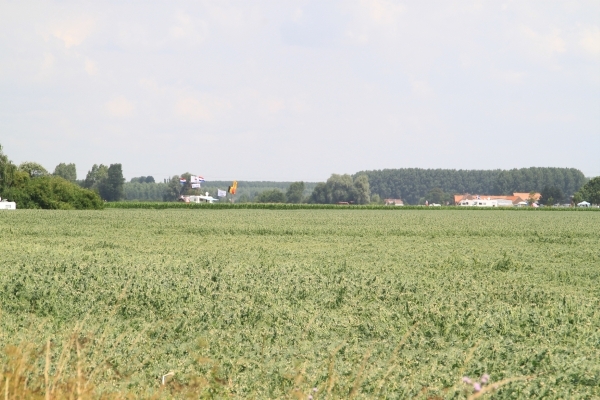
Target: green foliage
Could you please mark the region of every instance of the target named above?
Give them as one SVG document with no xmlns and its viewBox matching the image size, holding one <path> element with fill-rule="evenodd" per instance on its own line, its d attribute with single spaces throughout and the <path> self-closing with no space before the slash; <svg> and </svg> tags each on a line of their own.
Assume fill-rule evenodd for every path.
<svg viewBox="0 0 600 400">
<path fill-rule="evenodd" d="M 426 194 L 425 198 L 430 204 L 434 203 L 444 205 L 447 203 L 452 205 L 454 202 L 454 196 L 450 193 L 446 193 L 440 188 L 433 188 Z"/>
<path fill-rule="evenodd" d="M 356 194 L 352 178 L 349 174 L 340 175 L 336 174 L 332 174 L 326 183 L 328 189 L 330 202 L 328 203 L 349 202 L 354 201 Z"/>
<path fill-rule="evenodd" d="M 107 201 L 118 201 L 124 198 L 124 184 L 125 180 L 123 176 L 122 168 L 121 164 L 112 164 L 108 167 L 102 164 L 98 165 L 94 164 L 91 169 L 87 174 L 83 186 L 99 193 L 102 198 Z"/>
<path fill-rule="evenodd" d="M 42 176 L 34 178 L 29 178 L 27 173 L 23 172 L 19 179 L 17 179 L 15 184 L 8 189 L 4 190 L 3 196 L 17 203 L 18 208 L 49 209 L 76 209 L 80 210 L 93 209 L 99 209 L 103 208 L 103 202 L 95 192 L 82 188 L 75 184 L 60 177 L 52 176 Z"/>
<path fill-rule="evenodd" d="M 102 198 L 107 201 L 120 201 L 123 197 L 123 187 L 125 180 L 123 176 L 122 168 L 121 164 L 111 164 L 107 170 L 106 178 L 102 179 L 99 183 L 98 188 L 99 193 Z"/>
<path fill-rule="evenodd" d="M 168 189 L 167 183 L 146 183 L 130 182 L 123 185 L 124 199 L 131 201 L 131 200 L 148 201 L 162 201 Z"/>
<path fill-rule="evenodd" d="M 574 197 L 574 202 L 578 203 L 584 200 L 592 204 L 596 204 L 600 205 L 600 177 L 597 177 L 590 180 L 578 191 Z"/>
<path fill-rule="evenodd" d="M 32 162 L 22 163 L 17 169 L 4 154 L 0 145 L 0 197 L 16 202 L 19 209 L 25 208 L 46 209 L 103 209 L 103 203 L 98 195 L 60 177 L 48 175 L 47 171 L 39 164 Z"/>
<path fill-rule="evenodd" d="M 130 180 L 131 183 L 155 183 L 155 180 L 153 176 L 142 176 L 140 177 L 135 177 Z"/>
<path fill-rule="evenodd" d="M 87 174 L 83 186 L 88 189 L 99 191 L 99 187 L 102 181 L 107 178 L 108 174 L 108 167 L 102 164 L 98 165 L 94 164 L 91 170 Z"/>
<path fill-rule="evenodd" d="M 134 178 L 129 182 L 124 184 L 124 198 L 128 200 L 157 201 L 176 201 L 179 196 L 183 194 L 203 194 L 206 192 L 216 198 L 218 189 L 225 190 L 233 182 L 229 181 L 218 181 L 202 182 L 202 189 L 192 189 L 188 181 L 183 187 L 178 183 L 181 176 L 177 175 L 172 178 L 159 183 L 145 183 L 141 180 L 147 181 L 149 177 L 140 177 Z M 278 189 L 285 192 L 289 189 L 291 184 L 296 184 L 299 182 L 274 182 L 252 181 L 238 181 L 238 189 L 234 198 L 236 202 L 254 202 L 263 191 Z M 306 197 L 310 195 L 316 183 L 305 182 L 300 202 L 305 201 Z M 182 175 L 183 177 L 191 175 L 187 173 Z M 299 197 L 295 194 L 294 201 Z M 141 182 L 144 186 L 139 186 Z"/>
<path fill-rule="evenodd" d="M 325 204 L 330 203 L 330 196 L 328 187 L 326 183 L 318 183 L 315 187 L 311 195 L 310 200 L 311 203 L 321 204 Z"/>
<path fill-rule="evenodd" d="M 539 192 L 546 186 L 556 186 L 567 196 L 573 194 L 586 182 L 586 178 L 581 171 L 571 168 L 534 168 L 506 170 L 460 170 L 408 168 L 404 169 L 389 169 L 359 172 L 355 175 L 364 174 L 368 175 L 371 191 L 380 195 L 381 198 L 402 198 L 407 204 L 418 204 L 419 199 L 426 197 L 428 192 L 435 188 L 440 188 L 443 192 L 451 194 L 511 194 L 515 192 L 527 192 L 534 191 Z"/>
<path fill-rule="evenodd" d="M 50 382 L 55 382 L 57 365 L 66 365 L 57 384 L 74 383 L 81 373 L 100 399 L 118 391 L 118 398 L 301 398 L 425 398 L 460 399 L 472 394 L 460 381 L 463 375 L 478 377 L 488 372 L 492 384 L 512 379 L 493 394 L 493 399 L 536 398 L 600 398 L 600 365 L 598 361 L 598 329 L 600 325 L 598 212 L 408 211 L 395 206 L 380 210 L 326 205 L 333 210 L 301 210 L 299 204 L 279 204 L 282 209 L 254 210 L 235 209 L 107 210 L 102 212 L 22 211 L 3 214 L 0 223 L 3 239 L 0 243 L 0 349 L 31 342 L 30 353 L 34 360 L 28 383 L 15 385 L 11 374 L 10 387 L 44 387 L 45 348 L 50 338 Z M 14 352 L 1 359 L 0 386 L 13 370 L 9 361 Z M 167 372 L 174 371 L 164 386 L 158 384 Z"/>
<path fill-rule="evenodd" d="M 37 163 L 33 162 L 23 162 L 18 166 L 18 170 L 26 173 L 31 177 L 38 177 L 48 175 L 48 172 L 44 167 Z"/>
<path fill-rule="evenodd" d="M 333 173 L 326 183 L 321 183 L 317 184 L 310 198 L 310 203 L 325 204 L 333 204 L 343 202 L 361 204 L 367 204 L 370 200 L 370 188 L 368 178 L 366 174 L 357 175 L 354 179 L 349 174 L 339 175 Z"/>
<path fill-rule="evenodd" d="M 182 193 L 181 194 L 182 188 L 180 184 L 180 176 L 175 175 L 167 182 L 167 186 L 163 195 L 163 201 L 176 201 Z"/>
<path fill-rule="evenodd" d="M 371 195 L 370 203 L 375 205 L 382 204 L 383 204 L 383 201 L 377 193 Z"/>
<path fill-rule="evenodd" d="M 304 197 L 305 183 L 301 181 L 299 182 L 293 182 L 288 188 L 285 196 L 288 203 L 301 203 Z"/>
<path fill-rule="evenodd" d="M 264 191 L 258 196 L 257 201 L 259 203 L 286 203 L 286 194 L 281 191 L 277 189 L 270 190 Z"/>
<path fill-rule="evenodd" d="M 368 179 L 368 175 L 362 174 L 354 177 L 354 189 L 356 194 L 355 201 L 358 204 L 368 204 L 370 201 L 370 188 Z"/>
<path fill-rule="evenodd" d="M 75 182 L 77 179 L 76 167 L 74 163 L 67 164 L 63 163 L 59 163 L 55 168 L 53 175 L 61 177 L 71 182 Z"/>
<path fill-rule="evenodd" d="M 561 189 L 555 186 L 546 186 L 542 189 L 541 193 L 541 203 L 545 205 L 549 206 L 553 205 L 557 203 L 562 203 L 564 199 L 564 195 Z"/>
<path fill-rule="evenodd" d="M 11 186 L 14 180 L 17 171 L 17 167 L 8 159 L 8 156 L 3 153 L 3 148 L 0 143 L 0 196 L 4 190 Z"/>
</svg>

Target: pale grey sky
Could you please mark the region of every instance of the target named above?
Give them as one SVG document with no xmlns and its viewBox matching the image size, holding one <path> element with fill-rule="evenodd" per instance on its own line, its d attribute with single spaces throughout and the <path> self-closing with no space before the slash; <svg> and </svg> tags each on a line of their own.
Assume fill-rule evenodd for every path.
<svg viewBox="0 0 600 400">
<path fill-rule="evenodd" d="M 397 1 L 380 0 L 334 1 L 113 1 L 0 1 L 0 143 L 13 162 L 37 161 L 51 171 L 60 162 L 75 162 L 81 179 L 94 163 L 122 163 L 126 178 L 148 174 L 160 179 L 187 171 L 202 175 L 208 180 L 324 180 L 332 173 L 353 173 L 360 170 L 405 167 L 482 169 L 551 166 L 580 168 L 587 176 L 600 175 L 600 3 L 596 1 Z"/>
</svg>

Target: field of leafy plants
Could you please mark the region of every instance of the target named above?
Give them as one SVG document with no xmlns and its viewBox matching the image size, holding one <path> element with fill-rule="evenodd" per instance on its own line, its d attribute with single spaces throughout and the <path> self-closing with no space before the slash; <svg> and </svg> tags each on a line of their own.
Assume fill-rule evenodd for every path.
<svg viewBox="0 0 600 400">
<path fill-rule="evenodd" d="M 409 398 L 432 399 L 461 398 L 599 398 L 600 390 L 600 212 L 471 212 L 461 211 L 337 209 L 204 209 L 108 209 L 101 211 L 59 211 L 21 210 L 0 213 L 0 392 L 8 398 L 294 398 L 303 399 L 362 398 Z"/>
</svg>

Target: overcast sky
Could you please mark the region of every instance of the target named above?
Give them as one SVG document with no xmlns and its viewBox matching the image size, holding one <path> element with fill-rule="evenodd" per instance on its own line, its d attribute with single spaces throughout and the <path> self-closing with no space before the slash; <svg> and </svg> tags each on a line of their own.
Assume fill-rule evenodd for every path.
<svg viewBox="0 0 600 400">
<path fill-rule="evenodd" d="M 359 170 L 408 167 L 474 169 L 515 168 L 535 166 L 576 167 L 589 176 L 600 175 L 600 3 L 596 1 L 338 1 L 94 1 L 0 1 L 0 142 L 12 162 L 37 161 L 51 171 L 59 162 L 76 163 L 80 180 L 94 163 L 122 163 L 126 178 L 150 174 L 159 179 L 188 171 L 212 180 L 325 180 L 332 173 L 353 173 Z"/>
</svg>

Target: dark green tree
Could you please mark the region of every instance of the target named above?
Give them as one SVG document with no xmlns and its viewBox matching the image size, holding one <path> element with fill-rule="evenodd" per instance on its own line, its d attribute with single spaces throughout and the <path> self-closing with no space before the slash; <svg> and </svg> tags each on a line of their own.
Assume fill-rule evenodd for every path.
<svg viewBox="0 0 600 400">
<path fill-rule="evenodd" d="M 176 175 L 167 181 L 167 187 L 164 194 L 163 201 L 174 201 L 178 199 L 181 194 L 180 176 Z"/>
<path fill-rule="evenodd" d="M 353 200 L 358 204 L 369 204 L 371 195 L 368 178 L 366 174 L 362 174 L 354 177 L 354 192 L 355 196 Z"/>
<path fill-rule="evenodd" d="M 324 204 L 331 203 L 331 196 L 329 188 L 326 183 L 321 182 L 316 185 L 310 197 L 310 203 Z"/>
<path fill-rule="evenodd" d="M 59 163 L 55 168 L 53 175 L 61 177 L 71 182 L 75 182 L 77 180 L 77 176 L 76 167 L 74 163 L 67 164 L 63 163 Z"/>
<path fill-rule="evenodd" d="M 331 195 L 331 203 L 348 202 L 354 202 L 356 198 L 356 191 L 353 180 L 351 176 L 347 174 L 341 175 L 336 174 L 332 174 L 326 183 L 329 188 Z"/>
<path fill-rule="evenodd" d="M 426 197 L 430 204 L 431 203 L 443 204 L 445 200 L 445 195 L 444 191 L 440 188 L 432 188 L 428 193 Z"/>
<path fill-rule="evenodd" d="M 299 182 L 295 182 L 290 185 L 286 193 L 286 198 L 288 203 L 301 203 L 303 199 L 303 195 L 305 187 L 305 183 L 301 181 Z"/>
<path fill-rule="evenodd" d="M 122 165 L 118 163 L 116 164 L 112 164 L 108 167 L 107 172 L 106 178 L 101 180 L 98 187 L 100 196 L 107 201 L 120 201 L 123 197 L 123 187 L 125 180 L 123 176 L 122 169 Z"/>
<path fill-rule="evenodd" d="M 540 198 L 541 203 L 545 205 L 550 206 L 556 203 L 560 203 L 564 200 L 564 195 L 561 189 L 555 186 L 546 186 L 542 189 L 541 193 L 541 200 Z"/>
<path fill-rule="evenodd" d="M 108 174 L 108 167 L 102 164 L 98 165 L 94 164 L 91 169 L 87 174 L 84 182 L 83 183 L 83 187 L 97 191 L 99 190 L 99 186 L 102 181 L 107 178 Z"/>
<path fill-rule="evenodd" d="M 574 196 L 574 202 L 578 203 L 582 201 L 586 201 L 592 204 L 596 204 L 600 205 L 600 177 L 596 177 L 588 181 Z"/>
<path fill-rule="evenodd" d="M 320 183 L 316 185 L 309 199 L 310 203 L 322 203 L 320 204 L 347 202 L 361 204 L 366 204 L 370 202 L 371 195 L 368 176 L 364 174 L 357 175 L 354 179 L 348 174 L 341 175 L 337 174 L 332 174 L 330 178 L 324 183 Z"/>
<path fill-rule="evenodd" d="M 267 190 L 260 193 L 257 199 L 257 202 L 262 203 L 286 203 L 286 198 L 285 193 L 277 189 Z"/>
</svg>

